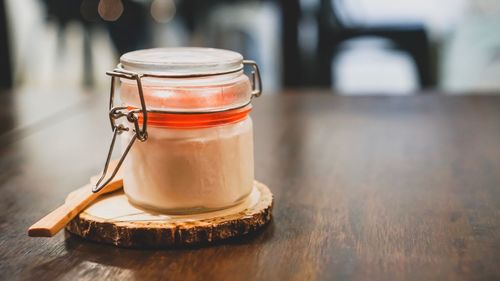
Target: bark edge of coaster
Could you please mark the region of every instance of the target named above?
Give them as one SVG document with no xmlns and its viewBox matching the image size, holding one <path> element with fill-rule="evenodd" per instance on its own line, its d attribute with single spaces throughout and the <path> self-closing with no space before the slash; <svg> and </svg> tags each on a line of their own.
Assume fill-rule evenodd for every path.
<svg viewBox="0 0 500 281">
<path fill-rule="evenodd" d="M 273 195 L 267 186 L 255 180 L 254 190 L 246 201 L 236 206 L 223 210 L 200 214 L 177 216 L 154 214 L 136 208 L 129 203 L 123 191 L 106 195 L 88 207 L 77 216 L 66 226 L 66 231 L 91 241 L 115 245 L 119 247 L 136 248 L 165 248 L 209 244 L 230 238 L 246 235 L 257 230 L 268 223 L 272 219 Z"/>
</svg>

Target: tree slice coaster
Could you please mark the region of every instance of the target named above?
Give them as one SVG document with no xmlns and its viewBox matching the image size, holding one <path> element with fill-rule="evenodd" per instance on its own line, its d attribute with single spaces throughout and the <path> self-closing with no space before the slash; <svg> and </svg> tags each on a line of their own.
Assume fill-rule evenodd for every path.
<svg viewBox="0 0 500 281">
<path fill-rule="evenodd" d="M 104 243 L 111 244 L 121 247 L 175 247 L 210 243 L 247 234 L 258 229 L 271 220 L 273 201 L 273 196 L 268 187 L 256 180 L 253 190 L 246 200 L 238 205 L 227 209 L 199 214 L 183 215 L 169 215 L 153 213 L 139 208 L 129 203 L 124 193 L 120 191 L 103 196 L 87 208 L 71 221 L 66 227 L 68 231 L 89 240 Z"/>
</svg>

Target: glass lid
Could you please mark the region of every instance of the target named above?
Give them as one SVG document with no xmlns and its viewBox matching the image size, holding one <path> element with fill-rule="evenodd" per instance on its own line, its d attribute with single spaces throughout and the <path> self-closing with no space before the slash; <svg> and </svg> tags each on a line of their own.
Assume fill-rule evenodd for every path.
<svg viewBox="0 0 500 281">
<path fill-rule="evenodd" d="M 125 70 L 139 73 L 152 75 L 177 77 L 182 76 L 196 76 L 213 75 L 234 72 L 243 69 L 243 57 L 239 53 L 227 50 L 210 48 L 190 47 L 184 47 L 180 48 L 158 48 L 141 50 L 129 52 L 120 57 L 121 67 Z"/>
</svg>

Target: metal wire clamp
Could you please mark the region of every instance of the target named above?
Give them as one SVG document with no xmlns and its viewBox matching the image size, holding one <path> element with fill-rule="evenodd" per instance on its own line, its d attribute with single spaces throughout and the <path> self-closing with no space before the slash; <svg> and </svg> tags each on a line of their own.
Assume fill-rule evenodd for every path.
<svg viewBox="0 0 500 281">
<path fill-rule="evenodd" d="M 196 114 L 215 113 L 233 110 L 244 107 L 250 104 L 252 99 L 261 95 L 262 91 L 262 84 L 260 72 L 257 63 L 251 60 L 244 60 L 241 68 L 221 73 L 197 75 L 185 75 L 181 76 L 175 75 L 142 74 L 124 70 L 120 63 L 113 71 L 106 72 L 107 75 L 111 76 L 111 82 L 109 104 L 109 118 L 113 134 L 106 160 L 101 176 L 92 189 L 92 192 L 96 193 L 106 186 L 116 175 L 133 145 L 138 138 L 142 142 L 146 141 L 148 137 L 147 130 L 147 120 L 148 112 L 175 114 Z M 208 111 L 203 112 L 199 111 L 167 111 L 147 110 L 143 92 L 141 77 L 172 78 L 185 78 L 200 77 L 233 73 L 243 70 L 244 66 L 251 66 L 251 71 L 252 95 L 247 103 L 234 107 Z M 136 81 L 137 85 L 141 108 L 130 110 L 127 106 L 114 106 L 115 86 L 116 80 L 120 78 L 127 79 Z M 133 124 L 133 131 L 134 133 L 127 146 L 123 152 L 115 168 L 107 179 L 105 179 L 108 170 L 115 144 L 117 135 L 125 131 L 129 131 L 130 129 L 121 124 L 117 125 L 116 120 L 126 117 L 127 121 Z M 142 124 L 139 124 L 139 119 L 137 114 L 142 113 Z"/>
<path fill-rule="evenodd" d="M 260 72 L 258 66 L 256 62 L 251 60 L 244 60 L 242 65 L 248 65 L 252 68 L 251 72 L 252 92 L 252 97 L 259 97 L 262 93 L 262 82 Z"/>
</svg>

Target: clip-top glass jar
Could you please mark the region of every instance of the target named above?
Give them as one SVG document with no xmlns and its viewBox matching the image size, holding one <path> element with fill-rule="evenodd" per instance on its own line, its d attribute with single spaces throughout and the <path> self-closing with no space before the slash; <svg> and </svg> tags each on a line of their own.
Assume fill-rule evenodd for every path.
<svg viewBox="0 0 500 281">
<path fill-rule="evenodd" d="M 260 95 L 262 89 L 258 68 L 255 62 L 246 60 L 238 53 L 226 50 L 203 48 L 162 48 L 135 51 L 122 55 L 116 70 L 106 73 L 112 77 L 110 96 L 110 119 L 114 134 L 103 174 L 93 190 L 96 192 L 112 179 L 123 162 L 124 191 L 131 202 L 142 207 L 168 213 L 185 213 L 202 212 L 226 208 L 242 202 L 252 192 L 254 182 L 253 139 L 252 122 L 250 116 L 252 98 Z M 116 138 L 120 133 L 122 137 L 122 155 L 117 167 L 109 178 L 105 178 Z M 117 77 L 122 81 L 120 94 L 122 105 L 114 106 L 114 90 Z M 245 66 L 251 69 L 250 79 L 244 72 Z"/>
</svg>

